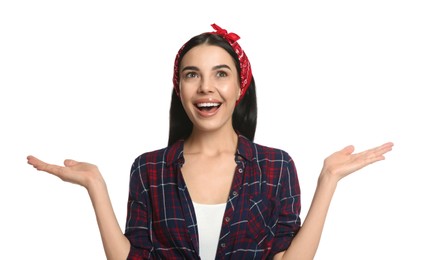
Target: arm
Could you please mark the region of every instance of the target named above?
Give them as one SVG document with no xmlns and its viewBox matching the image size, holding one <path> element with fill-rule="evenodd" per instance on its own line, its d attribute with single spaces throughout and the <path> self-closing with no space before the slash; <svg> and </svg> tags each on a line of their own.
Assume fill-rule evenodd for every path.
<svg viewBox="0 0 431 260">
<path fill-rule="evenodd" d="M 97 167 L 91 164 L 73 161 L 74 160 L 64 160 L 65 167 L 56 165 L 48 164 L 32 156 L 28 156 L 28 163 L 40 171 L 44 171 L 52 174 L 58 177 L 64 181 L 80 185 L 86 188 L 90 197 L 95 213 L 107 259 L 126 259 L 130 250 L 130 244 L 127 238 L 124 236 L 116 218 L 109 196 L 105 182 Z"/>
<path fill-rule="evenodd" d="M 335 192 L 338 181 L 344 177 L 364 167 L 373 163 L 384 159 L 384 154 L 392 150 L 393 143 L 387 143 L 377 147 L 353 155 L 354 146 L 348 146 L 341 150 L 334 153 L 325 159 L 323 167 L 319 177 L 315 193 L 308 213 L 301 228 L 295 237 L 287 250 L 276 255 L 273 259 L 278 259 L 288 260 L 293 259 L 298 260 L 302 259 L 307 260 L 312 260 L 316 253 L 319 244 L 325 221 L 334 192 Z"/>
</svg>

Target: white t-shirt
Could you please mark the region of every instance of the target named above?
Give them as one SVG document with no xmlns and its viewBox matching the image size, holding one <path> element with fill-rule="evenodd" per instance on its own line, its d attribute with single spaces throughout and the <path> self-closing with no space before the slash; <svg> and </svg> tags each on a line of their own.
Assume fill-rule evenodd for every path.
<svg viewBox="0 0 431 260">
<path fill-rule="evenodd" d="M 201 204 L 193 202 L 194 207 L 197 220 L 197 224 L 199 237 L 199 248 L 200 256 L 202 260 L 214 260 L 215 258 L 219 238 L 224 214 L 226 206 L 226 203 L 218 204 Z"/>
</svg>

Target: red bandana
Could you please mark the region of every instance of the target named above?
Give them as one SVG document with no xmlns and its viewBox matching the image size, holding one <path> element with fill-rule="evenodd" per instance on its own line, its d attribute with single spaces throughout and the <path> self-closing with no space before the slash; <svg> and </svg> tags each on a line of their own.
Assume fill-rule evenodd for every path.
<svg viewBox="0 0 431 260">
<path fill-rule="evenodd" d="M 241 83 L 240 87 L 241 89 L 241 93 L 237 103 L 242 99 L 248 88 L 250 84 L 252 76 L 251 66 L 249 61 L 245 53 L 237 42 L 241 38 L 236 34 L 231 32 L 229 33 L 224 29 L 215 24 L 210 25 L 217 31 L 210 33 L 215 34 L 222 36 L 226 40 L 227 40 L 234 50 L 237 55 L 240 62 L 240 77 Z M 173 82 L 175 91 L 179 96 L 179 72 L 178 74 L 179 67 L 178 60 L 180 56 L 185 45 L 185 43 L 180 49 L 177 54 L 175 60 L 174 67 L 174 71 Z"/>
</svg>

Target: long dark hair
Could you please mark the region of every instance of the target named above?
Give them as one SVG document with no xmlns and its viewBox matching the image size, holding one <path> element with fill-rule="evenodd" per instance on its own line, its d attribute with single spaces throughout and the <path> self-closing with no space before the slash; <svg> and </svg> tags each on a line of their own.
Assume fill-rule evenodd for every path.
<svg viewBox="0 0 431 260">
<path fill-rule="evenodd" d="M 257 111 L 256 90 L 253 76 L 250 85 L 240 102 L 236 106 L 233 113 L 232 122 L 234 130 L 238 133 L 253 141 L 254 139 L 257 121 Z M 186 139 L 191 134 L 193 127 L 191 120 L 188 117 L 179 98 L 174 89 L 173 89 L 171 98 L 169 135 L 168 146 L 181 139 Z M 240 73 L 240 63 L 237 55 L 229 43 L 222 37 L 216 34 L 207 33 L 203 33 L 192 38 L 186 43 L 178 59 L 178 64 L 180 64 L 185 54 L 191 49 L 196 46 L 204 44 L 212 45 L 220 47 L 227 51 L 233 58 L 239 76 Z"/>
</svg>

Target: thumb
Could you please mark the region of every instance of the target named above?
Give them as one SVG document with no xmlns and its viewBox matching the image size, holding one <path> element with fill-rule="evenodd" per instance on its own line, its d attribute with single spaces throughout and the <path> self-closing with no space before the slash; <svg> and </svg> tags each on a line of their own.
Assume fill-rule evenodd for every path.
<svg viewBox="0 0 431 260">
<path fill-rule="evenodd" d="M 353 145 L 349 145 L 347 146 L 341 150 L 341 152 L 347 155 L 349 155 L 353 153 L 355 148 L 354 147 Z"/>
<path fill-rule="evenodd" d="M 74 160 L 70 159 L 66 159 L 64 162 L 64 165 L 68 167 L 71 167 L 77 164 L 78 164 L 78 162 Z"/>
</svg>

